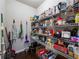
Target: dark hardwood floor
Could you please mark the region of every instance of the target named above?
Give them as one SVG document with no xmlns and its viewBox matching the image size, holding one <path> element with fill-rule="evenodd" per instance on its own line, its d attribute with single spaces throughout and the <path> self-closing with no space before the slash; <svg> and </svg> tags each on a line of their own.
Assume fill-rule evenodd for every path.
<svg viewBox="0 0 79 59">
<path fill-rule="evenodd" d="M 22 52 L 18 54 L 17 53 L 15 59 L 38 59 L 38 57 L 34 54 L 27 53 L 23 52 Z"/>
<path fill-rule="evenodd" d="M 35 54 L 25 53 L 26 52 L 22 52 L 17 54 L 16 55 L 15 59 L 39 59 Z M 58 59 L 67 59 L 62 56 L 59 55 L 55 58 Z"/>
</svg>

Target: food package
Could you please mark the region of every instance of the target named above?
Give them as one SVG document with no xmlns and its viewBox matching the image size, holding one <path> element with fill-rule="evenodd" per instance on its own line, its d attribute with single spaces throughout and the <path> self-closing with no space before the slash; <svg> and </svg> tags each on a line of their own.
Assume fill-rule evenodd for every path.
<svg viewBox="0 0 79 59">
<path fill-rule="evenodd" d="M 75 42 L 79 42 L 79 37 L 75 37 L 75 35 L 73 38 L 72 36 L 70 41 Z"/>
<path fill-rule="evenodd" d="M 75 17 L 75 23 L 79 23 L 79 13 L 77 13 Z"/>
<path fill-rule="evenodd" d="M 48 42 L 46 43 L 50 46 L 52 46 L 52 43 L 50 42 L 52 42 L 50 38 L 48 38 L 47 40 Z"/>
<path fill-rule="evenodd" d="M 32 22 L 36 20 L 32 17 L 30 17 L 30 19 Z"/>
</svg>

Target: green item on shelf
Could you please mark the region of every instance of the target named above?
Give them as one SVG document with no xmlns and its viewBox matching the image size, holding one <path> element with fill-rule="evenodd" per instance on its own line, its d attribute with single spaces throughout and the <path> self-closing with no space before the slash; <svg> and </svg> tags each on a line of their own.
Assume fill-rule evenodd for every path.
<svg viewBox="0 0 79 59">
<path fill-rule="evenodd" d="M 49 26 L 52 26 L 53 24 L 53 19 L 50 19 L 50 23 Z"/>
<path fill-rule="evenodd" d="M 75 23 L 79 23 L 79 13 L 77 13 L 75 19 Z"/>
<path fill-rule="evenodd" d="M 35 15 L 34 16 L 33 18 L 36 20 L 39 19 L 39 16 Z"/>
<path fill-rule="evenodd" d="M 50 20 L 51 17 L 48 17 L 43 20 Z"/>
</svg>

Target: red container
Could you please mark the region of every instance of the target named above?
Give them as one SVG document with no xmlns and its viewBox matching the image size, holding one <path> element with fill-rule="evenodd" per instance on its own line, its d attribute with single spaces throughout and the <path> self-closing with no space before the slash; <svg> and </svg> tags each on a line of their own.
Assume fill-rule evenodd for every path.
<svg viewBox="0 0 79 59">
<path fill-rule="evenodd" d="M 37 51 L 37 55 L 40 56 L 48 52 L 46 49 L 41 49 Z"/>
<path fill-rule="evenodd" d="M 55 44 L 54 43 L 54 48 L 64 53 L 67 53 L 68 51 L 68 49 L 59 45 Z"/>
</svg>

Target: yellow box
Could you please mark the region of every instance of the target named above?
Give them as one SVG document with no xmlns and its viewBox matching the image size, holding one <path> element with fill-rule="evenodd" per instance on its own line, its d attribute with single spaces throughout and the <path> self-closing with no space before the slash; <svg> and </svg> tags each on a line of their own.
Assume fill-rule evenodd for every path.
<svg viewBox="0 0 79 59">
<path fill-rule="evenodd" d="M 75 23 L 79 23 L 79 13 L 77 13 L 75 17 Z"/>
</svg>

